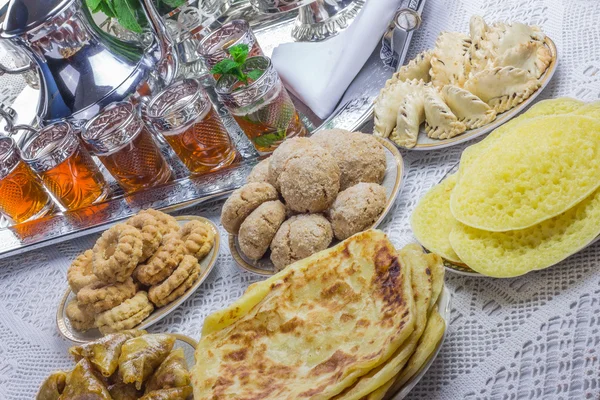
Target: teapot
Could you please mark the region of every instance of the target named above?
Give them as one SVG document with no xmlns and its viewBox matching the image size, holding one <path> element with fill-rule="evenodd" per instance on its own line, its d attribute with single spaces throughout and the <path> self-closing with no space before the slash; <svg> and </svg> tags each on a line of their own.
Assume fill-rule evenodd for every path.
<svg viewBox="0 0 600 400">
<path fill-rule="evenodd" d="M 37 111 L 38 122 L 43 126 L 56 121 L 66 119 L 78 125 L 94 116 L 104 107 L 111 103 L 123 100 L 131 95 L 150 95 L 152 85 L 156 83 L 160 86 L 169 84 L 177 75 L 178 63 L 174 43 L 154 5 L 152 0 L 140 0 L 151 28 L 152 40 L 147 47 L 138 43 L 123 41 L 101 30 L 94 21 L 88 8 L 79 0 L 11 0 L 0 30 L 0 40 L 9 40 L 27 54 L 31 61 L 31 65 L 11 70 L 0 65 L 0 74 L 7 73 L 19 74 L 31 69 L 37 70 L 40 78 L 40 94 Z"/>
</svg>

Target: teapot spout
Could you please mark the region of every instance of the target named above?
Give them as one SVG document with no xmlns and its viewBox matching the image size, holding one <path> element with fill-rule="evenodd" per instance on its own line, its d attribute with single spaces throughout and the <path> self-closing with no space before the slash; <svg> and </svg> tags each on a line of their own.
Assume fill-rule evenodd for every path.
<svg viewBox="0 0 600 400">
<path fill-rule="evenodd" d="M 176 50 L 176 45 L 173 39 L 169 33 L 165 24 L 154 4 L 152 0 L 138 0 L 140 1 L 146 17 L 157 41 L 160 51 L 160 58 L 156 66 L 156 70 L 161 81 L 166 85 L 170 84 L 174 80 L 177 75 L 179 66 L 179 62 Z"/>
</svg>

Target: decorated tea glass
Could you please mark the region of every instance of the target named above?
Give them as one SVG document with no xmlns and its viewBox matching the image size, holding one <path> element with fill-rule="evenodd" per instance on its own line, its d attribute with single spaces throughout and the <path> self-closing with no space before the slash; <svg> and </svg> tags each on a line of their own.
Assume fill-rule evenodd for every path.
<svg viewBox="0 0 600 400">
<path fill-rule="evenodd" d="M 51 200 L 44 189 L 38 177 L 32 172 L 30 168 L 21 158 L 20 152 L 14 140 L 9 137 L 0 137 L 0 212 L 11 220 L 16 223 L 38 218 L 48 213 L 52 208 L 52 204 Z"/>
<path fill-rule="evenodd" d="M 152 99 L 148 104 L 146 116 L 153 129 L 164 137 L 181 160 L 193 174 L 200 174 L 214 171 L 231 164 L 237 156 L 236 150 L 227 131 L 213 107 L 207 95 L 202 89 L 198 81 L 191 79 L 185 79 L 171 85 Z"/>
<path fill-rule="evenodd" d="M 57 122 L 44 128 L 36 134 L 29 137 L 22 145 L 22 155 L 24 160 L 41 178 L 46 187 L 64 208 L 71 210 L 86 206 L 104 200 L 108 193 L 108 187 L 101 172 L 69 124 L 65 122 Z"/>
<path fill-rule="evenodd" d="M 130 102 L 120 102 L 111 105 L 85 124 L 82 134 L 83 140 L 125 191 L 131 192 L 165 183 L 171 179 L 172 171 L 161 153 L 150 132 L 142 120 L 136 108 Z"/>
<path fill-rule="evenodd" d="M 244 66 L 244 74 L 257 69 L 263 71 L 262 75 L 255 80 L 246 84 L 233 75 L 224 75 L 217 82 L 215 89 L 220 101 L 225 105 L 241 128 L 261 155 L 271 153 L 287 138 L 306 135 L 307 131 L 300 118 L 290 97 L 269 58 L 260 56 L 248 58 Z"/>
<path fill-rule="evenodd" d="M 234 45 L 243 44 L 248 45 L 249 51 L 249 57 L 258 56 L 262 56 L 263 52 L 258 43 L 258 42 L 247 21 L 243 20 L 234 20 L 227 23 L 207 36 L 200 42 L 198 50 L 210 71 L 218 62 L 229 57 L 228 49 Z"/>
</svg>

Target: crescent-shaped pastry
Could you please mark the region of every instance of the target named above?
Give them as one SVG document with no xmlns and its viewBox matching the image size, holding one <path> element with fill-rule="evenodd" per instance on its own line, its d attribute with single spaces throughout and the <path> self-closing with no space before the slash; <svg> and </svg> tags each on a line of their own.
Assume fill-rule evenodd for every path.
<svg viewBox="0 0 600 400">
<path fill-rule="evenodd" d="M 496 60 L 494 66 L 511 66 L 523 69 L 527 71 L 536 78 L 539 78 L 545 71 L 548 67 L 552 59 L 551 53 L 547 46 L 542 42 L 538 41 L 531 41 L 520 45 L 506 51 L 503 55 Z"/>
<path fill-rule="evenodd" d="M 466 81 L 466 75 L 465 64 L 468 59 L 467 54 L 471 44 L 471 40 L 467 35 L 456 32 L 443 32 L 437 37 L 435 48 L 432 53 L 430 74 L 432 84 L 440 89 L 447 84 L 454 84 L 460 86 Z"/>
<path fill-rule="evenodd" d="M 417 90 L 421 90 L 425 82 L 416 80 L 406 81 L 397 80 L 386 85 L 380 92 L 374 103 L 374 130 L 373 135 L 386 138 L 389 136 L 396 124 L 397 114 L 399 108 L 402 101 L 405 96 Z"/>
<path fill-rule="evenodd" d="M 489 28 L 482 17 L 476 15 L 471 17 L 470 22 L 470 31 L 471 45 L 466 55 L 467 59 L 465 63 L 466 76 L 470 76 L 485 69 L 493 64 L 492 49 L 492 45 L 487 40 L 487 33 Z"/>
<path fill-rule="evenodd" d="M 507 51 L 524 44 L 534 41 L 542 42 L 545 40 L 545 36 L 539 27 L 529 25 L 517 22 L 511 24 L 495 23 L 489 28 L 486 35 L 486 41 L 490 42 L 496 57 L 502 57 Z"/>
<path fill-rule="evenodd" d="M 386 82 L 386 86 L 396 81 L 419 80 L 421 80 L 426 83 L 430 81 L 431 78 L 429 74 L 431 66 L 431 59 L 433 52 L 431 49 L 420 53 L 407 64 L 403 66 L 393 75 L 391 79 Z"/>
<path fill-rule="evenodd" d="M 496 116 L 496 111 L 478 97 L 466 90 L 453 85 L 446 85 L 442 91 L 443 97 L 446 103 L 459 121 L 464 123 L 467 129 L 473 129 L 478 128 L 494 120 Z"/>
<path fill-rule="evenodd" d="M 390 139 L 399 146 L 407 148 L 413 148 L 417 143 L 420 125 L 424 122 L 425 119 L 423 93 L 413 93 L 404 97 L 404 98 L 398 110 L 397 117 L 396 126 L 391 134 Z"/>
<path fill-rule="evenodd" d="M 501 113 L 515 106 L 531 96 L 532 93 L 540 87 L 540 82 L 532 75 L 525 70 L 518 68 L 507 66 L 484 70 L 476 74 L 466 82 L 464 88 L 478 97 L 492 107 L 497 113 Z"/>
<path fill-rule="evenodd" d="M 435 139 L 446 139 L 451 138 L 465 131 L 466 127 L 464 123 L 460 122 L 443 100 L 439 92 L 433 88 L 427 88 L 424 93 L 424 108 L 426 125 L 425 126 L 426 132 L 429 137 Z"/>
</svg>

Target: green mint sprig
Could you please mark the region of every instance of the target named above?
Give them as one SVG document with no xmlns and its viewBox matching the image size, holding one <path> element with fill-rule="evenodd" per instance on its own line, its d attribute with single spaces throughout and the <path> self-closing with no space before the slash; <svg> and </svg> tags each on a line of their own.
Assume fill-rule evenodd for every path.
<svg viewBox="0 0 600 400">
<path fill-rule="evenodd" d="M 147 26 L 147 21 L 141 6 L 141 0 L 86 0 L 86 4 L 92 13 L 103 12 L 108 18 L 116 18 L 121 26 L 136 33 L 142 33 L 143 27 Z M 187 0 L 153 0 L 159 11 L 165 13 L 184 4 Z"/>
<path fill-rule="evenodd" d="M 248 85 L 249 81 L 258 79 L 265 71 L 258 69 L 251 70 L 246 73 L 244 72 L 249 52 L 249 48 L 247 44 L 238 44 L 231 47 L 227 50 L 232 58 L 226 58 L 218 63 L 211 69 L 211 73 L 215 75 L 233 75 L 241 82 Z"/>
</svg>

